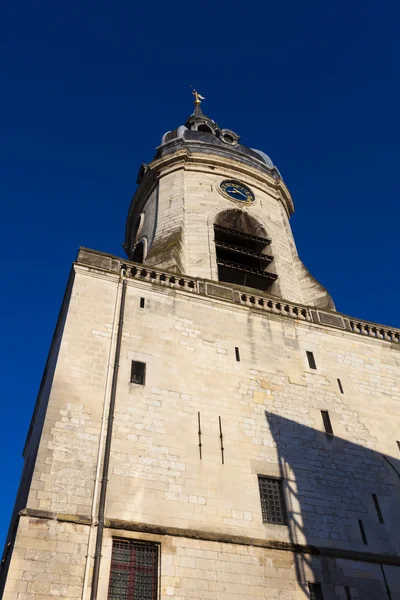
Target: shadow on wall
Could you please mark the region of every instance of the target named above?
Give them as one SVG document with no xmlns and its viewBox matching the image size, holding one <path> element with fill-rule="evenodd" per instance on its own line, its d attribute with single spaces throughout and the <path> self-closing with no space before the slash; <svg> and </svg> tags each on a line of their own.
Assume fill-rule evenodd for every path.
<svg viewBox="0 0 400 600">
<path fill-rule="evenodd" d="M 266 411 L 265 415 L 276 446 L 287 506 L 290 542 L 316 546 L 322 551 L 319 555 L 295 553 L 295 565 L 298 582 L 307 597 L 328 600 L 360 598 L 371 600 L 400 598 L 400 567 L 393 564 L 398 558 L 400 546 L 400 461 L 367 448 Z M 308 585 L 310 581 L 316 583 L 310 590 Z"/>
</svg>

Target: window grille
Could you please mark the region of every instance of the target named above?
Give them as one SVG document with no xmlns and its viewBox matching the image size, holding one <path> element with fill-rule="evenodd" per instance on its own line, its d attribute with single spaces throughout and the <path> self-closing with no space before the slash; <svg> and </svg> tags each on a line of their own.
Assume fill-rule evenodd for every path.
<svg viewBox="0 0 400 600">
<path fill-rule="evenodd" d="M 315 360 L 313 352 L 310 351 L 306 351 L 307 359 L 308 359 L 309 367 L 312 369 L 317 369 Z"/>
<path fill-rule="evenodd" d="M 145 378 L 146 364 L 142 362 L 136 361 L 132 361 L 131 370 L 131 380 L 130 378 L 131 383 L 139 384 L 140 385 L 144 385 L 145 383 Z"/>
<path fill-rule="evenodd" d="M 310 598 L 310 600 L 323 600 L 323 598 L 321 584 L 317 583 L 308 583 Z"/>
<path fill-rule="evenodd" d="M 157 600 L 158 555 L 158 546 L 155 544 L 139 542 L 132 540 L 113 540 L 110 579 L 108 595 L 108 600 Z"/>
<path fill-rule="evenodd" d="M 283 491 L 282 484 L 282 480 L 274 478 L 260 476 L 258 477 L 262 514 L 263 522 L 283 525 L 287 525 L 287 517 Z"/>
</svg>

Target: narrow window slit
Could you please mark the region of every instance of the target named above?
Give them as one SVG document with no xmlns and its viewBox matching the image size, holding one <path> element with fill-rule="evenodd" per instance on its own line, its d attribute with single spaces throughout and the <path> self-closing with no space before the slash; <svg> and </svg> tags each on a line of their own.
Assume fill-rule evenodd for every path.
<svg viewBox="0 0 400 600">
<path fill-rule="evenodd" d="M 382 513 L 378 499 L 376 494 L 373 493 L 372 496 L 377 514 L 379 522 L 383 524 L 384 522 L 383 514 Z"/>
<path fill-rule="evenodd" d="M 326 410 L 321 410 L 322 419 L 324 424 L 325 432 L 330 435 L 333 435 L 333 430 L 329 414 L 330 413 Z"/>
<path fill-rule="evenodd" d="M 321 584 L 317 583 L 308 583 L 309 590 L 310 594 L 310 600 L 323 600 L 323 597 Z"/>
<path fill-rule="evenodd" d="M 338 378 L 337 380 L 339 389 L 342 394 L 344 393 L 343 387 L 340 379 Z"/>
<path fill-rule="evenodd" d="M 201 421 L 200 412 L 198 412 L 198 432 L 199 444 L 198 442 L 199 448 L 199 454 L 201 460 L 202 458 L 202 441 L 201 434 L 202 436 L 201 427 Z"/>
<path fill-rule="evenodd" d="M 309 351 L 306 351 L 307 359 L 308 359 L 309 367 L 312 369 L 317 369 L 316 363 L 313 352 Z"/>
<path fill-rule="evenodd" d="M 131 377 L 130 382 L 133 383 L 140 385 L 145 385 L 145 381 L 146 365 L 145 363 L 137 361 L 132 361 L 131 366 Z"/>
<path fill-rule="evenodd" d="M 351 591 L 350 593 L 350 588 L 346 586 L 345 587 L 346 600 L 352 600 Z"/>
<path fill-rule="evenodd" d="M 219 424 L 220 438 L 221 454 L 222 464 L 224 464 L 224 451 L 223 438 L 222 425 L 221 418 L 219 415 Z"/>
<path fill-rule="evenodd" d="M 397 441 L 397 445 L 399 450 L 400 450 L 400 441 Z"/>
<path fill-rule="evenodd" d="M 235 351 L 236 361 L 240 362 L 240 357 L 239 348 L 237 347 L 235 347 Z"/>
<path fill-rule="evenodd" d="M 145 299 L 146 298 L 142 297 L 140 299 L 140 308 L 145 308 Z"/>
<path fill-rule="evenodd" d="M 367 537 L 363 523 L 363 522 L 360 518 L 358 521 L 361 535 L 364 545 L 368 545 Z"/>
</svg>

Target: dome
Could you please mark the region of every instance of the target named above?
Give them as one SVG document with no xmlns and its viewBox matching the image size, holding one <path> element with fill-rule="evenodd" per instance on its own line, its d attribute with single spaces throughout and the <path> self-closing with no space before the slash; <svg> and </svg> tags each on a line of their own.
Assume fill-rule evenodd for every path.
<svg viewBox="0 0 400 600">
<path fill-rule="evenodd" d="M 172 152 L 178 147 L 187 146 L 191 146 L 193 150 L 200 152 L 211 152 L 228 157 L 233 157 L 249 164 L 251 163 L 259 169 L 272 173 L 275 179 L 280 177 L 280 173 L 269 156 L 262 151 L 250 148 L 240 143 L 240 136 L 232 130 L 226 129 L 221 129 L 215 121 L 203 113 L 199 105 L 197 105 L 193 114 L 189 117 L 185 123 L 174 130 L 166 132 L 162 137 L 161 143 L 157 150 L 156 158 Z"/>
<path fill-rule="evenodd" d="M 261 156 L 262 159 L 267 165 L 268 166 L 272 168 L 274 167 L 274 165 L 270 157 L 265 153 L 263 151 L 252 148 L 251 150 Z"/>
<path fill-rule="evenodd" d="M 187 129 L 188 128 L 183 125 L 174 130 L 166 132 L 162 137 L 161 144 L 162 145 L 168 142 L 173 139 L 183 137 L 184 133 Z"/>
</svg>

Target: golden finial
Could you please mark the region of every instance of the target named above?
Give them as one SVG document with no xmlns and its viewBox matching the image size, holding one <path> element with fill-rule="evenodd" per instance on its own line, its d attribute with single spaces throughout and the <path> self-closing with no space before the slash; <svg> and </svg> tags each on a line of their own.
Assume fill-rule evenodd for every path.
<svg viewBox="0 0 400 600">
<path fill-rule="evenodd" d="M 202 96 L 192 87 L 194 86 L 190 86 L 192 89 L 192 93 L 195 97 L 195 101 L 194 103 L 195 107 L 200 107 L 201 101 L 206 99 Z"/>
</svg>

